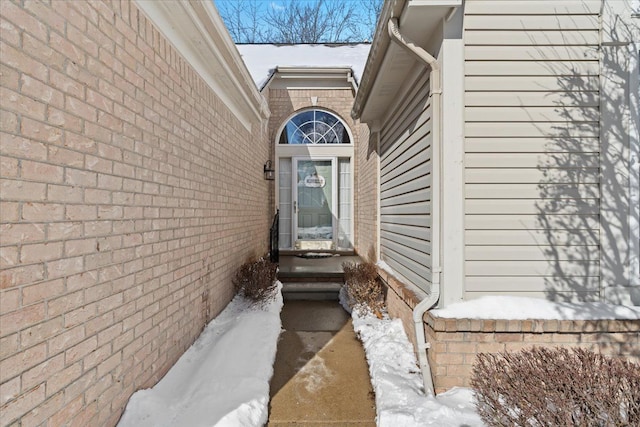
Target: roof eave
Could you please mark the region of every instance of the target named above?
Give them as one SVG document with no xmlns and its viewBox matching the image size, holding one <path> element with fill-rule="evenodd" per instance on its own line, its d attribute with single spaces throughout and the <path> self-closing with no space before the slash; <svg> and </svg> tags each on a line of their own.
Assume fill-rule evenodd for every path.
<svg viewBox="0 0 640 427">
<path fill-rule="evenodd" d="M 390 18 L 399 17 L 401 32 L 425 48 L 427 43 L 443 21 L 454 9 L 462 5 L 462 0 L 385 0 L 369 55 L 365 67 L 358 92 L 351 113 L 352 117 L 366 123 L 371 123 L 382 118 L 393 101 L 412 66 L 414 59 L 409 53 L 391 41 L 387 28 L 387 24 Z"/>
</svg>

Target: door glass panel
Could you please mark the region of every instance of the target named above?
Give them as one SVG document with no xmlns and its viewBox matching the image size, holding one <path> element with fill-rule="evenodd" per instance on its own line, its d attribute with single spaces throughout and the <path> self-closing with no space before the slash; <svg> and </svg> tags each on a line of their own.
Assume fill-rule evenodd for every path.
<svg viewBox="0 0 640 427">
<path fill-rule="evenodd" d="M 332 164 L 331 160 L 316 161 L 312 160 L 299 160 L 297 164 L 297 234 L 298 240 L 333 240 L 332 190 L 333 185 L 332 178 Z"/>
</svg>

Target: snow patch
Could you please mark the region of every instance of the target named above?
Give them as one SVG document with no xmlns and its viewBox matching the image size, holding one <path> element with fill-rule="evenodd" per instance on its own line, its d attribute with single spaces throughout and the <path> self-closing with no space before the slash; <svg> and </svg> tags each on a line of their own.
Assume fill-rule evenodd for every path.
<svg viewBox="0 0 640 427">
<path fill-rule="evenodd" d="M 242 297 L 236 296 L 219 316 L 210 322 L 196 341 L 184 354 L 160 382 L 150 389 L 138 391 L 132 395 L 118 425 L 122 427 L 165 426 L 228 426 L 238 427 L 259 426 L 266 423 L 268 415 L 269 385 L 276 353 L 278 337 L 281 331 L 280 313 L 283 303 L 281 292 L 282 284 L 277 282 L 277 296 L 262 308 L 253 306 Z"/>
<path fill-rule="evenodd" d="M 453 304 L 443 309 L 436 309 L 429 311 L 433 316 L 445 318 L 496 319 L 507 319 L 522 320 L 526 319 L 579 320 L 630 319 L 640 319 L 640 307 L 615 305 L 602 302 L 582 303 L 570 303 L 552 302 L 545 299 L 507 296 L 486 296 L 481 298 Z"/>
<path fill-rule="evenodd" d="M 361 316 L 356 309 L 352 314 L 354 329 L 363 343 L 369 367 L 372 384 L 376 395 L 377 425 L 381 427 L 428 426 L 459 426 L 463 425 L 471 427 L 484 425 L 475 410 L 472 390 L 465 388 L 454 388 L 437 396 L 424 392 L 421 374 L 410 343 L 405 333 L 402 323 L 399 319 L 378 318 L 372 314 Z"/>
</svg>

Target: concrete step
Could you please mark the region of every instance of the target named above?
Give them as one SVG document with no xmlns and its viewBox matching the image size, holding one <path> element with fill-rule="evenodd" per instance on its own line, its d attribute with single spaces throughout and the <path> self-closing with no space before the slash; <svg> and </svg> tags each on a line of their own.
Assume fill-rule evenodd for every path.
<svg viewBox="0 0 640 427">
<path fill-rule="evenodd" d="M 344 280 L 344 274 L 340 272 L 341 273 L 328 273 L 324 272 L 320 273 L 284 273 L 278 272 L 278 279 L 283 283 L 304 283 L 327 282 L 331 282 L 342 283 Z"/>
<path fill-rule="evenodd" d="M 298 281 L 294 282 L 283 282 L 283 288 L 282 292 L 285 300 L 337 300 L 342 283 L 333 281 Z"/>
</svg>

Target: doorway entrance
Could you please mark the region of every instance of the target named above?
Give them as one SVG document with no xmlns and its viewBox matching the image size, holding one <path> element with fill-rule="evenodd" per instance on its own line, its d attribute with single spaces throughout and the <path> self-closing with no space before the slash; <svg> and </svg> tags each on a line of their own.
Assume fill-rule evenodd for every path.
<svg viewBox="0 0 640 427">
<path fill-rule="evenodd" d="M 284 123 L 279 132 L 275 149 L 276 177 L 276 205 L 279 210 L 279 249 L 295 251 L 351 251 L 353 247 L 353 170 L 354 146 L 350 131 L 339 117 L 330 112 L 315 108 L 298 111 Z"/>
</svg>

